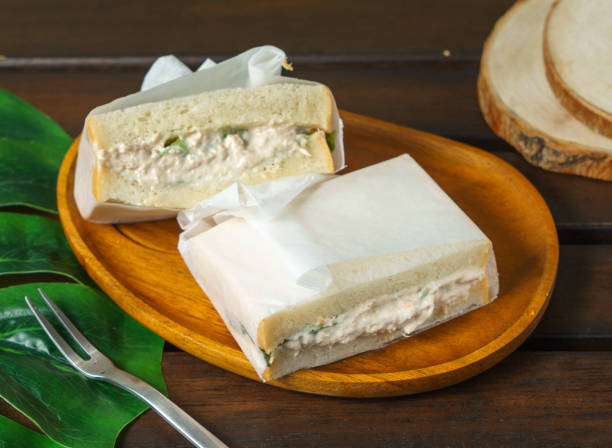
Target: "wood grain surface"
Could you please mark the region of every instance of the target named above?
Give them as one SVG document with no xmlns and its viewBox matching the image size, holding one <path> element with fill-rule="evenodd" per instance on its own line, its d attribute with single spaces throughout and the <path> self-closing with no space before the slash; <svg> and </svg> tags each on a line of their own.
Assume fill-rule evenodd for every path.
<svg viewBox="0 0 612 448">
<path fill-rule="evenodd" d="M 164 371 L 171 398 L 233 446 L 322 446 L 491 447 L 504 446 L 541 447 L 612 446 L 612 396 L 610 372 L 612 340 L 612 183 L 547 172 L 531 165 L 489 130 L 479 111 L 476 94 L 480 50 L 489 31 L 514 0 L 430 0 L 371 2 L 341 0 L 337 2 L 304 1 L 287 6 L 276 1 L 257 2 L 257 8 L 242 2 L 200 2 L 128 1 L 111 8 L 104 2 L 6 0 L 0 15 L 0 88 L 6 88 L 41 108 L 75 137 L 80 133 L 84 115 L 93 107 L 136 90 L 152 58 L 168 52 L 181 55 L 192 68 L 210 54 L 221 60 L 256 44 L 274 43 L 287 51 L 296 68 L 296 75 L 330 84 L 342 108 L 463 141 L 500 156 L 524 174 L 542 194 L 554 217 L 561 245 L 557 285 L 541 323 L 520 350 L 479 376 L 443 390 L 406 397 L 362 400 L 321 397 L 268 387 L 215 367 L 180 351 L 165 352 Z M 151 411 L 126 429 L 118 447 L 188 447 L 188 443 Z M 0 286 L 40 280 L 39 276 L 0 276 Z M 27 420 L 0 401 L 0 413 L 28 425 Z M 319 28 L 308 28 L 315 19 Z M 24 212 L 28 210 L 11 207 L 11 211 Z"/>
<path fill-rule="evenodd" d="M 475 83 L 478 71 L 477 60 L 454 65 L 451 61 L 421 61 L 374 64 L 370 65 L 357 62 L 301 62 L 289 54 L 295 69 L 289 76 L 317 81 L 328 85 L 333 91 L 336 99 L 343 109 L 372 116 L 422 130 L 455 138 L 487 135 L 492 139 L 494 135 L 481 118 L 476 96 Z M 143 78 L 153 58 L 132 66 L 114 66 L 113 62 L 89 67 L 74 67 L 55 60 L 30 66 L 24 61 L 10 65 L 13 61 L 9 58 L 0 62 L 0 69 L 4 64 L 7 69 L 0 71 L 0 85 L 26 98 L 44 111 L 58 110 L 60 123 L 71 135 L 76 136 L 81 132 L 84 116 L 93 108 L 119 97 L 138 91 Z M 79 100 L 73 104 L 56 104 L 50 102 L 55 95 L 71 95 L 79 96 Z M 203 56 L 192 64 L 193 69 L 203 61 Z"/>
<path fill-rule="evenodd" d="M 555 277 L 558 259 L 557 235 L 549 210 L 535 189 L 511 166 L 485 152 L 450 140 L 347 112 L 341 112 L 349 172 L 407 152 L 415 158 L 493 242 L 500 274 L 501 290 L 499 298 L 490 305 L 385 348 L 314 369 L 301 371 L 269 383 L 280 387 L 319 394 L 358 397 L 387 396 L 415 393 L 447 386 L 479 373 L 507 356 L 531 333 L 545 310 Z M 77 139 L 63 162 L 58 181 L 58 207 L 64 231 L 78 259 L 101 288 L 129 314 L 176 346 L 220 367 L 250 378 L 256 376 L 207 298 L 196 284 L 176 249 L 179 230 L 176 220 L 118 225 L 99 225 L 83 221 L 73 201 L 74 165 L 78 143 Z"/>
<path fill-rule="evenodd" d="M 443 390 L 404 397 L 365 400 L 317 396 L 268 387 L 222 370 L 184 353 L 164 353 L 163 370 L 170 397 L 232 447 L 364 447 L 604 447 L 612 437 L 610 421 L 612 406 L 609 400 L 601 399 L 609 396 L 612 356 L 609 352 L 518 352 L 480 376 Z M 148 411 L 120 435 L 118 447 L 133 448 L 187 448 L 192 446 L 152 411 Z M 28 426 L 28 421 L 5 403 L 0 402 L 0 412 Z"/>
<path fill-rule="evenodd" d="M 326 83 L 331 87 L 339 105 L 344 109 L 441 135 L 473 145 L 501 157 L 514 166 L 532 182 L 541 193 L 551 210 L 561 237 L 570 242 L 580 238 L 597 237 L 599 241 L 612 243 L 612 183 L 549 172 L 531 165 L 509 145 L 494 135 L 483 120 L 478 107 L 475 88 L 478 71 L 478 62 L 456 64 L 448 61 L 439 63 L 425 62 L 380 65 L 348 64 L 296 64 L 294 75 Z M 138 90 L 146 67 L 68 67 L 63 65 L 29 70 L 24 66 L 3 70 L 0 60 L 0 85 L 29 101 L 58 121 L 74 138 L 81 132 L 84 118 L 92 108 Z M 372 80 L 376 80 L 378 84 L 366 89 L 360 86 L 371 85 Z M 590 235 L 581 236 L 587 228 Z M 76 101 L 64 101 L 72 97 Z"/>
<path fill-rule="evenodd" d="M 111 9 L 103 0 L 84 4 L 63 0 L 51 4 L 44 0 L 3 0 L 3 9 L 12 13 L 0 15 L 0 40 L 3 44 L 2 52 L 8 56 L 76 56 L 157 55 L 171 52 L 177 54 L 201 54 L 204 48 L 211 54 L 233 54 L 264 43 L 277 45 L 292 53 L 343 54 L 402 54 L 408 51 L 422 52 L 428 50 L 440 53 L 446 48 L 478 52 L 491 25 L 490 19 L 499 16 L 513 0 L 484 1 L 480 0 L 449 1 L 433 0 L 388 0 L 376 8 L 367 0 L 342 0 L 331 2 L 323 0 L 292 2 L 273 0 L 250 2 L 235 0 L 220 2 L 182 1 L 180 5 L 162 1 L 148 2 L 140 1 L 122 2 Z M 490 20 L 459 19 L 469 9 Z M 460 41 L 452 36 L 462 36 Z"/>
</svg>

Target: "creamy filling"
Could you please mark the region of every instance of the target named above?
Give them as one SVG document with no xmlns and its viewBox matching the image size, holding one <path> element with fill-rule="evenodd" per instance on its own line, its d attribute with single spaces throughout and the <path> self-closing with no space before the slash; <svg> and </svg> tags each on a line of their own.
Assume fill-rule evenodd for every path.
<svg viewBox="0 0 612 448">
<path fill-rule="evenodd" d="M 263 170 L 265 165 L 278 163 L 298 152 L 309 158 L 310 154 L 306 147 L 309 135 L 320 130 L 315 131 L 285 124 L 271 124 L 247 129 L 222 128 L 216 131 L 206 131 L 194 130 L 180 134 L 162 135 L 158 133 L 143 141 L 130 145 L 121 144 L 108 148 L 93 147 L 98 163 L 140 185 L 148 185 L 153 189 L 176 186 L 185 183 L 196 188 L 214 182 L 230 181 L 237 178 L 246 170 Z"/>
<path fill-rule="evenodd" d="M 326 319 L 321 319 L 312 326 L 292 336 L 279 345 L 293 351 L 296 357 L 303 350 L 307 350 L 315 346 L 331 346 L 337 344 L 347 344 L 363 336 L 401 331 L 405 336 L 452 317 L 461 310 L 473 285 L 485 276 L 481 269 L 467 269 L 416 289 L 412 288 L 402 289 L 389 294 L 384 294 L 364 302 L 346 313 Z M 270 354 L 263 353 L 269 365 L 273 360 L 274 351 Z"/>
</svg>

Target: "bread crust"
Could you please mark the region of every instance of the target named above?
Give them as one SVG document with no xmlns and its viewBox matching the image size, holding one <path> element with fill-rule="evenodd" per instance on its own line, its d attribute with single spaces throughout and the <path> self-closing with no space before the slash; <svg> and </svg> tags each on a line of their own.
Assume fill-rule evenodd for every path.
<svg viewBox="0 0 612 448">
<path fill-rule="evenodd" d="M 86 129 L 87 135 L 92 146 L 94 145 L 98 145 L 99 143 L 99 137 L 97 132 L 96 131 L 95 120 L 94 116 L 88 116 L 85 123 L 85 127 Z"/>
<path fill-rule="evenodd" d="M 325 133 L 329 134 L 329 133 L 333 132 L 333 97 L 331 91 L 327 86 L 323 86 L 325 91 L 327 95 L 327 102 L 326 106 L 327 114 L 327 125 L 325 129 L 323 129 Z"/>
<path fill-rule="evenodd" d="M 543 48 L 544 62 L 547 78 L 552 89 L 558 99 L 565 109 L 578 119 L 595 131 L 612 139 L 612 114 L 588 102 L 577 92 L 563 81 L 556 67 L 551 54 L 550 46 L 549 25 L 552 17 L 557 7 L 560 3 L 560 0 L 556 0 L 552 7 L 546 19 L 543 38 Z"/>
<path fill-rule="evenodd" d="M 494 29 L 485 42 L 477 85 L 478 101 L 485 120 L 494 132 L 513 146 L 531 163 L 544 169 L 561 173 L 574 174 L 605 180 L 612 180 L 612 155 L 591 147 L 553 137 L 532 126 L 507 106 L 493 89 L 486 63 L 492 42 L 496 39 L 502 24 L 513 12 L 528 0 L 519 0 L 496 23 Z"/>
<path fill-rule="evenodd" d="M 92 154 L 93 165 L 92 172 L 92 191 L 95 199 L 99 202 L 104 202 L 107 198 L 105 186 L 108 177 L 105 171 L 96 160 L 96 156 Z M 93 116 L 89 116 L 86 120 L 85 127 L 90 144 L 90 149 L 92 152 L 94 147 L 99 146 L 99 141 L 100 137 L 95 126 L 95 120 L 93 120 Z"/>
<path fill-rule="evenodd" d="M 99 202 L 105 202 L 105 195 L 103 194 L 104 176 L 102 169 L 97 162 L 94 154 L 92 154 L 93 165 L 92 170 L 92 191 L 95 199 Z M 96 128 L 91 115 L 86 120 L 85 127 L 90 144 L 90 150 L 93 151 L 93 149 L 98 143 L 99 138 L 97 133 Z"/>
<path fill-rule="evenodd" d="M 334 163 L 331 149 L 328 144 L 327 139 L 318 133 L 311 143 L 311 148 L 313 145 L 317 145 L 322 148 L 327 148 L 325 153 L 326 157 L 326 162 L 327 168 L 326 173 L 334 173 Z"/>
<path fill-rule="evenodd" d="M 92 191 L 95 199 L 99 202 L 104 202 L 105 198 L 104 200 L 102 193 L 102 185 L 103 183 L 101 179 L 102 176 L 100 168 L 94 167 L 92 171 Z"/>
</svg>

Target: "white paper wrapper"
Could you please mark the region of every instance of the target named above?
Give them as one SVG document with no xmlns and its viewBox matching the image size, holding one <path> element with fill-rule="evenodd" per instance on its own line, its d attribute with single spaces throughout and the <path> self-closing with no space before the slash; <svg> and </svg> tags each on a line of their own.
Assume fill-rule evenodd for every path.
<svg viewBox="0 0 612 448">
<path fill-rule="evenodd" d="M 125 108 L 145 103 L 165 100 L 171 98 L 196 94 L 205 91 L 227 88 L 252 87 L 267 84 L 284 82 L 297 83 L 312 83 L 310 82 L 281 76 L 281 69 L 286 57 L 284 51 L 272 46 L 263 46 L 251 49 L 235 57 L 217 64 L 208 59 L 193 73 L 174 56 L 165 56 L 156 60 L 143 80 L 141 92 L 126 96 L 92 110 L 88 116 Z M 176 215 L 178 210 L 140 207 L 109 203 L 101 203 L 96 200 L 92 192 L 93 153 L 87 132 L 84 127 L 80 142 L 76 168 L 74 196 L 78 208 L 82 216 L 87 220 L 98 223 L 108 223 L 131 222 L 168 218 Z M 336 172 L 344 167 L 344 152 L 341 121 L 334 100 L 333 107 L 333 128 L 336 132 L 336 148 L 333 153 L 334 164 Z"/>
<path fill-rule="evenodd" d="M 330 286 L 332 279 L 328 266 L 351 260 L 396 254 L 419 248 L 488 239 L 480 230 L 410 156 L 402 156 L 345 175 L 311 179 L 292 191 L 263 184 L 250 187 L 235 186 L 179 215 L 179 221 L 185 230 L 180 236 L 179 249 L 193 275 L 211 300 L 245 353 L 260 375 L 266 366 L 254 343 L 259 322 L 266 317 L 288 307 L 309 299 Z M 494 256 L 490 255 L 488 274 L 492 297 L 496 296 L 498 287 Z M 387 264 L 385 276 L 396 275 L 399 263 Z"/>
</svg>

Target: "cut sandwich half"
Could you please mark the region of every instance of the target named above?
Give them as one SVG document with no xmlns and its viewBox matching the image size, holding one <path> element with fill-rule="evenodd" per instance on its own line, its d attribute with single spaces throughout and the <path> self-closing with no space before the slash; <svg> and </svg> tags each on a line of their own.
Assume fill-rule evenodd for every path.
<svg viewBox="0 0 612 448">
<path fill-rule="evenodd" d="M 190 208 L 199 201 L 215 194 L 234 182 L 250 185 L 283 177 L 309 173 L 329 173 L 334 171 L 332 156 L 334 137 L 332 126 L 332 98 L 328 87 L 316 84 L 280 83 L 251 88 L 224 89 L 142 105 L 91 116 L 87 119 L 86 128 L 94 156 L 93 191 L 96 200 L 139 206 L 178 209 Z"/>
<path fill-rule="evenodd" d="M 181 235 L 179 249 L 191 272 L 213 304 L 258 374 L 266 381 L 281 377 L 296 370 L 318 366 L 381 347 L 394 341 L 427 329 L 486 304 L 497 297 L 499 286 L 492 244 L 482 232 L 408 155 L 400 157 L 316 184 L 299 195 L 276 218 L 252 221 L 233 217 L 203 232 L 197 223 Z"/>
</svg>

